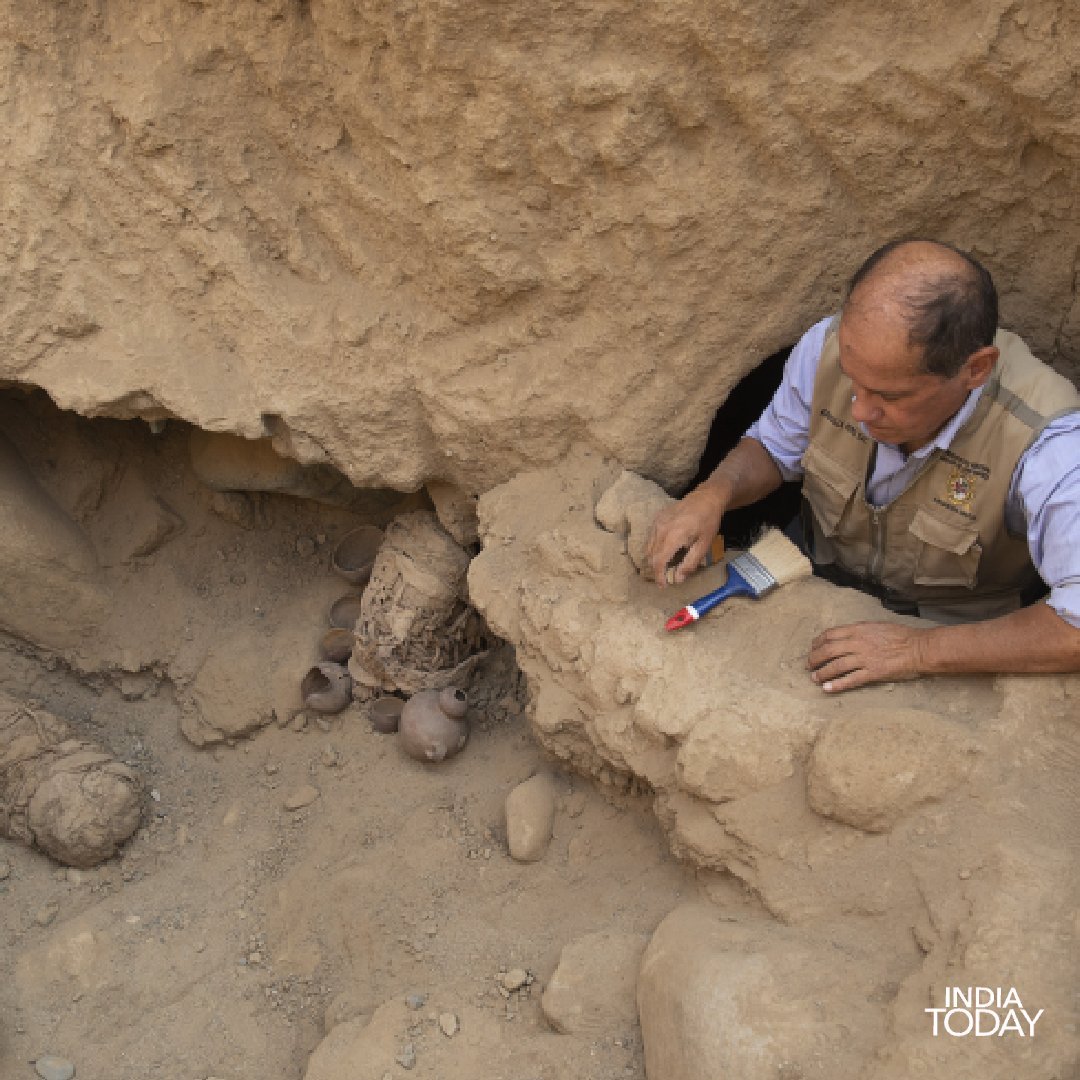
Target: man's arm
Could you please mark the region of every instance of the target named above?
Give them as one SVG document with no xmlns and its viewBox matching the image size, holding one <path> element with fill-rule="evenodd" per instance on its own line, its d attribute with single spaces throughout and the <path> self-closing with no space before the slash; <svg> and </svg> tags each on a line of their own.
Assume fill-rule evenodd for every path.
<svg viewBox="0 0 1080 1080">
<path fill-rule="evenodd" d="M 832 694 L 876 682 L 910 679 L 923 675 L 974 673 L 1060 673 L 1080 671 L 1080 630 L 1067 622 L 1045 603 L 1038 603 L 995 619 L 962 625 L 915 628 L 889 623 L 866 622 L 829 629 L 814 639 L 807 661 L 812 680 Z"/>
<path fill-rule="evenodd" d="M 744 437 L 721 462 L 709 478 L 678 502 L 667 507 L 658 514 L 651 527 L 647 547 L 647 556 L 655 580 L 663 586 L 666 582 L 666 566 L 681 547 L 689 550 L 674 571 L 674 582 L 680 583 L 701 564 L 712 541 L 719 531 L 723 514 L 761 499 L 779 486 L 783 480 L 780 471 L 762 444 L 753 439 Z"/>
<path fill-rule="evenodd" d="M 662 586 L 667 583 L 665 572 L 672 557 L 683 547 L 689 550 L 674 571 L 674 581 L 680 583 L 699 566 L 719 530 L 723 514 L 763 498 L 783 482 L 801 476 L 801 459 L 808 441 L 810 410 L 815 375 L 823 345 L 832 321 L 831 317 L 818 322 L 802 336 L 787 361 L 781 383 L 766 410 L 707 480 L 673 506 L 662 511 L 652 525 L 647 553 L 655 580 Z"/>
</svg>

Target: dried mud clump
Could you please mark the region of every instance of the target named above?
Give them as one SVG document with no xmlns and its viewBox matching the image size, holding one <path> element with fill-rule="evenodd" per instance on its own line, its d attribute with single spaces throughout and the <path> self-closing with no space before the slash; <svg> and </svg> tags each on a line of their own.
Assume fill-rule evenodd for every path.
<svg viewBox="0 0 1080 1080">
<path fill-rule="evenodd" d="M 411 693 L 445 687 L 466 677 L 489 649 L 490 643 L 484 622 L 469 602 L 466 579 L 470 556 L 440 525 L 432 512 L 420 511 L 399 516 L 388 528 L 362 600 L 350 670 L 357 683 L 368 688 Z"/>
<path fill-rule="evenodd" d="M 66 722 L 48 712 L 30 708 L 0 693 L 0 834 L 29 846 L 35 847 L 62 863 L 79 868 L 91 867 L 112 856 L 137 828 L 140 820 L 141 785 L 135 774 L 100 747 L 77 736 Z"/>
</svg>

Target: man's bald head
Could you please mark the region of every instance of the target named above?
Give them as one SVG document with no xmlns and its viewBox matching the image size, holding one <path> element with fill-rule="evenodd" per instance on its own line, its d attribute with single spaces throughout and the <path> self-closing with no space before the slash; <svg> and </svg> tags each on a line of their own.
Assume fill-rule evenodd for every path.
<svg viewBox="0 0 1080 1080">
<path fill-rule="evenodd" d="M 970 255 L 944 243 L 926 240 L 893 241 L 874 252 L 861 266 L 850 281 L 843 311 L 846 318 L 879 318 L 902 321 L 907 330 L 909 344 L 922 350 L 924 371 L 949 378 L 957 374 L 970 354 L 993 343 L 997 328 L 998 312 L 997 294 L 988 271 Z"/>
</svg>

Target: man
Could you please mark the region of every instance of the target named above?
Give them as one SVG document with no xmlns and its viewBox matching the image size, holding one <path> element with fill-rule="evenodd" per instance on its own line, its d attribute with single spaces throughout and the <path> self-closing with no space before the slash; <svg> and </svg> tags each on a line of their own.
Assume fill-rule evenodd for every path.
<svg viewBox="0 0 1080 1080">
<path fill-rule="evenodd" d="M 699 565 L 726 512 L 758 501 L 785 481 L 803 477 L 804 531 L 815 569 L 826 577 L 870 591 L 891 609 L 935 620 L 923 628 L 872 621 L 832 628 L 815 638 L 806 663 L 813 680 L 831 694 L 875 682 L 961 672 L 1062 672 L 1080 670 L 1080 394 L 1067 380 L 1033 358 L 1017 336 L 997 330 L 997 297 L 989 274 L 972 257 L 947 245 L 921 240 L 894 242 L 874 253 L 853 277 L 840 317 L 821 321 L 802 338 L 789 359 L 781 386 L 763 415 L 705 482 L 656 517 L 647 550 L 656 581 L 681 547 L 689 550 L 673 572 L 678 583 Z M 1045 600 L 1022 606 L 1039 574 L 1051 589 Z"/>
</svg>

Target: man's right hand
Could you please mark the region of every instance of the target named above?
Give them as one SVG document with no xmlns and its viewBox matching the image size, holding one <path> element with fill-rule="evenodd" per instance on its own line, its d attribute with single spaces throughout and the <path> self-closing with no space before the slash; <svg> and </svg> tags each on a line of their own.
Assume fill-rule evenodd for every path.
<svg viewBox="0 0 1080 1080">
<path fill-rule="evenodd" d="M 671 583 L 680 584 L 702 564 L 713 540 L 717 536 L 725 507 L 719 495 L 704 485 L 687 494 L 682 500 L 665 507 L 656 515 L 649 532 L 646 553 L 653 577 L 661 587 L 669 583 L 667 572 L 668 565 L 680 549 L 687 549 L 687 553 L 674 568 Z"/>
</svg>

